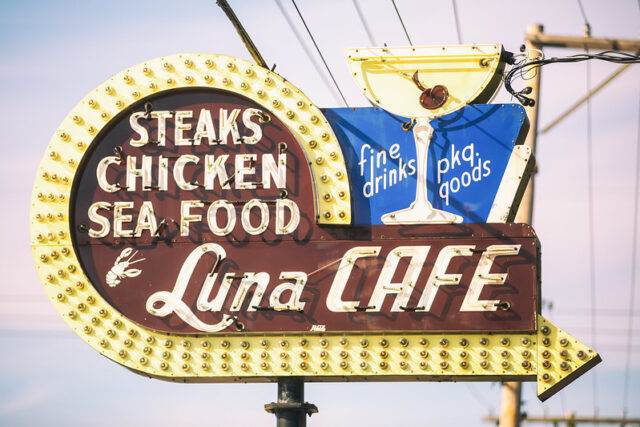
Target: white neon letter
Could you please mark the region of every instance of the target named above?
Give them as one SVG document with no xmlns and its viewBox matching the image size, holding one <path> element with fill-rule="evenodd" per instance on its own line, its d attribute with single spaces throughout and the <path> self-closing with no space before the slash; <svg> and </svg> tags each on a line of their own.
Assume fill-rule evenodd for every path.
<svg viewBox="0 0 640 427">
<path fill-rule="evenodd" d="M 269 213 L 267 205 L 258 199 L 252 199 L 244 205 L 241 215 L 241 219 L 243 227 L 249 234 L 256 235 L 262 234 L 266 229 L 268 225 L 269 221 Z M 259 225 L 256 228 L 251 225 L 250 217 L 251 211 L 253 207 L 258 207 L 260 212 L 261 218 Z"/>
<path fill-rule="evenodd" d="M 397 294 L 397 295 L 391 310 L 393 312 L 402 311 L 401 306 L 406 306 L 413 290 L 418 277 L 426 259 L 430 246 L 400 246 L 390 251 L 386 259 L 383 267 L 368 305 L 372 307 L 366 310 L 369 312 L 379 312 L 387 294 Z M 409 265 L 401 283 L 391 283 L 400 260 L 402 257 L 411 257 Z"/>
<path fill-rule="evenodd" d="M 293 310 L 302 311 L 306 303 L 300 302 L 301 294 L 307 281 L 307 275 L 303 272 L 282 272 L 280 276 L 280 280 L 294 280 L 295 283 L 286 282 L 279 285 L 272 291 L 270 298 L 270 306 L 277 310 Z M 280 301 L 280 297 L 283 292 L 288 290 L 292 292 L 288 302 L 284 303 Z"/>
<path fill-rule="evenodd" d="M 236 221 L 236 214 L 234 206 L 224 200 L 217 200 L 211 204 L 207 212 L 207 219 L 209 227 L 214 234 L 220 236 L 224 236 L 229 234 L 234 229 Z M 217 211 L 221 208 L 225 209 L 227 213 L 227 221 L 224 227 L 219 227 L 217 223 Z"/>
<path fill-rule="evenodd" d="M 197 186 L 185 181 L 184 176 L 184 169 L 187 163 L 192 163 L 196 164 L 199 162 L 199 158 L 197 156 L 188 154 L 189 155 L 181 155 L 175 162 L 173 171 L 174 179 L 179 188 L 188 191 L 195 190 Z"/>
<path fill-rule="evenodd" d="M 504 283 L 508 273 L 489 273 L 493 264 L 494 258 L 498 256 L 518 255 L 521 245 L 490 245 L 482 255 L 462 304 L 460 311 L 496 311 L 499 300 L 478 300 L 485 285 L 500 285 Z"/>
<path fill-rule="evenodd" d="M 284 235 L 285 234 L 289 234 L 296 230 L 300 221 L 300 214 L 299 209 L 296 203 L 289 199 L 277 199 L 276 204 L 276 234 Z M 285 214 L 285 206 L 290 211 L 291 215 L 289 222 L 285 225 L 284 222 Z"/>
<path fill-rule="evenodd" d="M 140 136 L 139 139 L 135 140 L 133 138 L 129 141 L 131 146 L 138 147 L 142 146 L 148 143 L 149 138 L 147 129 L 138 123 L 138 119 L 146 115 L 146 112 L 136 112 L 130 115 L 130 125 L 132 129 Z"/>
<path fill-rule="evenodd" d="M 181 201 L 181 211 L 180 232 L 181 236 L 189 236 L 189 223 L 197 221 L 201 221 L 202 217 L 200 214 L 192 214 L 189 210 L 193 207 L 199 208 L 205 206 L 201 201 L 193 200 L 187 200 L 185 201 Z"/>
<path fill-rule="evenodd" d="M 425 308 L 415 311 L 430 311 L 432 305 L 438 290 L 440 286 L 447 285 L 458 285 L 462 276 L 461 274 L 447 274 L 446 271 L 452 258 L 458 256 L 473 256 L 471 250 L 476 247 L 472 245 L 451 245 L 443 248 L 438 255 L 433 268 L 424 288 L 423 293 L 417 305 Z"/>
<path fill-rule="evenodd" d="M 362 246 L 360 247 L 355 247 L 347 251 L 344 255 L 337 270 L 336 274 L 326 299 L 326 304 L 328 309 L 333 312 L 356 312 L 355 307 L 359 305 L 359 301 L 342 301 L 342 295 L 349 279 L 354 266 L 358 259 L 364 257 L 371 257 L 378 256 L 381 246 Z"/>
<path fill-rule="evenodd" d="M 89 208 L 88 212 L 89 220 L 96 223 L 101 226 L 101 230 L 94 230 L 90 228 L 88 233 L 90 237 L 95 238 L 101 238 L 107 236 L 110 230 L 110 225 L 109 220 L 105 217 L 98 214 L 98 209 L 109 209 L 111 205 L 107 202 L 94 202 Z"/>
<path fill-rule="evenodd" d="M 115 156 L 107 156 L 100 161 L 96 169 L 97 180 L 100 187 L 103 191 L 108 192 L 114 192 L 118 191 L 119 187 L 115 184 L 109 184 L 106 177 L 107 170 L 110 165 L 115 164 L 120 164 L 120 159 Z"/>
</svg>

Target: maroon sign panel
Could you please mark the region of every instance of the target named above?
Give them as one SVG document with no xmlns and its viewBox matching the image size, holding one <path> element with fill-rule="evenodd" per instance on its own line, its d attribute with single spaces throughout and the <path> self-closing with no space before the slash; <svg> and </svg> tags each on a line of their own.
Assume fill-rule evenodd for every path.
<svg viewBox="0 0 640 427">
<path fill-rule="evenodd" d="M 347 331 L 535 331 L 535 318 L 539 305 L 539 242 L 530 226 L 519 224 L 486 224 L 343 227 L 321 227 L 316 224 L 310 170 L 300 144 L 281 121 L 253 101 L 225 91 L 198 89 L 168 92 L 124 112 L 105 130 L 84 162 L 72 199 L 74 242 L 85 272 L 100 294 L 120 313 L 146 327 L 172 333 Z"/>
</svg>

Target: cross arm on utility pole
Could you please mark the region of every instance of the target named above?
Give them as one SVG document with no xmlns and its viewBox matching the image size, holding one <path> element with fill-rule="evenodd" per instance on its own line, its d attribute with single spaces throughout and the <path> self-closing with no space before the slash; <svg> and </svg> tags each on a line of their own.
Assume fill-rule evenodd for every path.
<svg viewBox="0 0 640 427">
<path fill-rule="evenodd" d="M 524 417 L 520 419 L 522 423 L 551 423 L 554 425 L 561 423 L 565 424 L 569 426 L 574 426 L 578 424 L 617 424 L 623 426 L 627 426 L 640 425 L 640 419 L 634 418 L 599 417 L 577 417 L 572 414 L 565 416 Z M 482 419 L 483 421 L 496 422 L 500 419 L 496 418 L 498 417 L 488 416 Z"/>
<path fill-rule="evenodd" d="M 544 47 L 553 47 L 596 50 L 609 50 L 622 51 L 636 53 L 640 52 L 640 40 L 600 38 L 586 37 L 551 35 L 543 33 L 541 27 L 531 26 L 526 35 L 527 44 L 531 44 L 537 46 L 540 50 Z M 543 129 L 540 133 L 545 133 L 565 118 L 592 96 L 613 80 L 632 64 L 623 65 L 599 85 L 578 101 L 571 107 Z"/>
<path fill-rule="evenodd" d="M 529 31 L 526 36 L 526 40 L 531 43 L 540 47 L 554 47 L 580 49 L 601 50 L 611 50 L 631 52 L 637 52 L 640 48 L 640 40 L 599 38 L 585 37 L 551 35 L 540 32 L 533 32 Z"/>
</svg>

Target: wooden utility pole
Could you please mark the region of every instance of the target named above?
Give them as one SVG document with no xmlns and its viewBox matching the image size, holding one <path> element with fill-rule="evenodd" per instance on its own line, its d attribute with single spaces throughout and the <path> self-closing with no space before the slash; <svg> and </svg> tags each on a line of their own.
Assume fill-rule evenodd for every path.
<svg viewBox="0 0 640 427">
<path fill-rule="evenodd" d="M 525 43 L 527 56 L 534 59 L 543 47 L 557 47 L 579 49 L 629 51 L 634 52 L 640 51 L 640 40 L 626 40 L 585 37 L 577 37 L 557 36 L 544 34 L 543 25 L 531 24 L 527 27 Z M 499 427 L 519 427 L 522 419 L 520 410 L 521 402 L 521 382 L 505 382 L 502 387 L 501 406 L 501 411 L 498 419 Z M 529 97 L 536 102 L 533 106 L 525 107 L 530 124 L 530 129 L 525 142 L 531 149 L 534 156 L 538 130 L 538 116 L 540 96 L 540 80 L 542 67 L 538 67 L 527 82 L 531 89 Z M 517 214 L 515 222 L 522 222 L 531 224 L 532 220 L 534 179 L 535 174 L 533 174 L 527 187 Z"/>
<path fill-rule="evenodd" d="M 501 401 L 501 411 L 499 419 L 499 427 L 519 427 L 521 414 L 521 383 L 512 381 L 503 383 Z M 541 66 L 534 71 L 535 75 L 528 81 L 531 91 L 529 97 L 535 101 L 534 105 L 525 107 L 530 125 L 530 129 L 524 144 L 531 148 L 531 152 L 535 154 L 535 149 L 537 134 L 537 126 L 539 103 L 539 93 Z M 535 173 L 531 175 L 530 180 L 526 189 L 516 216 L 515 222 L 531 224 L 532 220 L 534 179 Z M 541 46 L 531 41 L 536 37 L 543 32 L 543 26 L 532 24 L 528 26 L 525 45 L 527 57 L 532 58 L 536 57 Z"/>
<path fill-rule="evenodd" d="M 530 126 L 530 129 L 524 144 L 530 147 L 535 156 L 535 151 L 537 135 L 540 94 L 539 91 L 542 66 L 530 72 L 532 74 L 528 76 L 527 85 L 532 88 L 529 97 L 534 100 L 534 105 L 525 107 Z M 514 222 L 528 223 L 532 223 L 533 198 L 534 178 L 535 174 L 533 174 L 530 180 L 522 200 Z M 543 26 L 533 24 L 528 26 L 527 31 L 525 44 L 527 57 L 531 59 L 536 59 L 543 46 L 534 42 L 543 32 Z"/>
</svg>

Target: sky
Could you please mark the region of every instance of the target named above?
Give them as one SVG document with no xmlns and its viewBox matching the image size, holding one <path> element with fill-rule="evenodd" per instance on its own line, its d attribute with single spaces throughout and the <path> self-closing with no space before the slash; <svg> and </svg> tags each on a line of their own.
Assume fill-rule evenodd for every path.
<svg viewBox="0 0 640 427">
<path fill-rule="evenodd" d="M 3 197 L 0 222 L 6 226 L 0 246 L 0 265 L 4 274 L 0 290 L 0 425 L 88 425 L 139 424 L 170 425 L 203 422 L 215 425 L 274 425 L 274 417 L 262 409 L 263 404 L 276 400 L 276 384 L 174 384 L 140 377 L 101 356 L 71 332 L 48 301 L 34 269 L 29 240 L 29 202 L 37 167 L 54 132 L 73 106 L 95 87 L 119 71 L 152 58 L 183 52 L 209 52 L 252 60 L 228 20 L 213 0 L 156 1 L 0 1 L 0 112 L 3 127 L 0 181 Z M 623 383 L 627 377 L 629 416 L 640 417 L 640 289 L 631 300 L 633 237 L 636 155 L 639 143 L 640 65 L 633 65 L 591 100 L 591 125 L 594 231 L 590 234 L 587 153 L 589 122 L 585 105 L 554 128 L 538 137 L 533 225 L 542 242 L 542 314 L 602 354 L 603 362 L 544 404 L 536 400 L 534 383 L 524 383 L 523 408 L 529 415 L 563 415 L 571 410 L 579 415 L 621 416 L 625 400 Z M 308 423 L 316 427 L 358 423 L 370 426 L 387 426 L 407 423 L 452 426 L 483 425 L 482 417 L 500 412 L 500 386 L 496 383 L 356 383 L 306 384 L 306 399 L 321 409 Z M 268 64 L 322 107 L 344 107 L 291 3 L 287 0 L 243 1 L 229 1 Z M 350 107 L 369 105 L 349 75 L 343 52 L 348 48 L 376 45 L 403 46 L 408 43 L 390 0 L 358 1 L 373 39 L 369 38 L 352 0 L 299 0 L 298 5 Z M 518 52 L 528 24 L 541 23 L 548 34 L 583 35 L 584 21 L 577 1 L 456 1 L 462 43 L 502 43 L 508 51 Z M 591 60 L 589 82 L 587 63 L 549 65 L 542 70 L 539 124 L 544 127 L 619 66 Z M 395 0 L 414 45 L 434 45 L 459 43 L 451 1 Z M 639 2 L 628 0 L 582 1 L 594 37 L 639 39 L 640 14 Z M 579 51 L 545 48 L 545 56 L 570 55 Z M 625 371 L 628 336 L 632 339 L 629 372 Z M 635 308 L 630 335 L 627 329 L 630 303 Z M 494 102 L 512 102 L 504 88 Z M 591 329 L 591 307 L 596 310 L 595 335 Z M 591 284 L 595 284 L 595 301 L 591 300 Z M 588 248 L 594 247 L 592 264 Z"/>
</svg>

